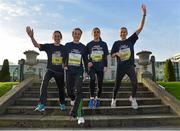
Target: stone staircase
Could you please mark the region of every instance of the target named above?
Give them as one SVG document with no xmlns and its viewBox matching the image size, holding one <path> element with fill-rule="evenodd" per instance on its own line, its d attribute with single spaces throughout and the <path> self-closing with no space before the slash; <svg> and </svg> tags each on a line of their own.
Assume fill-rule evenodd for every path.
<svg viewBox="0 0 180 131">
<path fill-rule="evenodd" d="M 66 111 L 61 111 L 58 107 L 59 104 L 58 99 L 58 90 L 55 83 L 51 83 L 48 89 L 48 96 L 46 110 L 45 112 L 40 112 L 34 111 L 39 99 L 40 83 L 35 83 L 24 91 L 20 98 L 15 100 L 14 104 L 10 105 L 6 110 L 6 112 L 2 115 L 0 115 L 0 127 L 5 127 L 12 128 L 16 127 L 21 128 L 57 128 L 91 128 L 89 127 L 95 128 L 97 127 L 102 128 L 106 127 L 110 128 L 129 127 L 145 127 L 176 126 L 180 126 L 180 117 L 173 112 L 170 106 L 164 104 L 159 98 L 155 97 L 154 93 L 152 92 L 140 82 L 137 93 L 137 101 L 140 107 L 136 110 L 132 109 L 128 100 L 128 99 L 131 94 L 131 83 L 122 83 L 122 85 L 117 96 L 117 108 L 111 108 L 110 106 L 112 97 L 112 93 L 114 84 L 112 83 L 104 83 L 102 96 L 101 103 L 101 107 L 92 110 L 87 107 L 89 99 L 89 90 L 88 83 L 84 83 L 83 89 L 84 95 L 84 115 L 86 121 L 84 125 L 78 125 L 76 120 L 70 120 L 69 114 L 70 108 L 70 99 L 66 97 Z"/>
</svg>

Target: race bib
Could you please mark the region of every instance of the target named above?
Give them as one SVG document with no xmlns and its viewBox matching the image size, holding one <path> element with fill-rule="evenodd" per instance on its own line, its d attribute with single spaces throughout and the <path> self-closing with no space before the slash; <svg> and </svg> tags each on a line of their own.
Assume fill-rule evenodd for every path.
<svg viewBox="0 0 180 131">
<path fill-rule="evenodd" d="M 127 49 L 122 49 L 119 51 L 121 58 L 120 56 L 121 61 L 129 60 L 131 55 L 131 53 L 130 48 L 125 48 Z"/>
<path fill-rule="evenodd" d="M 62 59 L 61 55 L 59 51 L 57 51 L 53 53 L 52 56 L 52 64 L 55 65 L 61 65 L 62 63 Z"/>
<path fill-rule="evenodd" d="M 93 62 L 94 61 L 97 62 L 102 61 L 103 52 L 101 51 L 92 51 L 91 57 Z"/>
<path fill-rule="evenodd" d="M 69 65 L 78 66 L 80 66 L 81 60 L 81 54 L 69 53 L 69 62 L 68 60 Z"/>
</svg>

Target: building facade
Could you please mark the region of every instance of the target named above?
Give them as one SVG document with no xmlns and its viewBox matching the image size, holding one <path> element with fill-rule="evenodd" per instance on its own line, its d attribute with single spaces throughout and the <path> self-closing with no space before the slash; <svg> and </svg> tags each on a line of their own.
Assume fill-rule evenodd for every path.
<svg viewBox="0 0 180 131">
<path fill-rule="evenodd" d="M 178 81 L 180 81 L 180 53 L 176 54 L 172 57 L 170 58 L 173 63 L 174 67 L 175 76 Z"/>
<path fill-rule="evenodd" d="M 109 55 L 108 56 L 108 69 L 104 76 L 104 80 L 115 80 L 116 76 L 117 61 Z M 43 77 L 46 71 L 47 60 L 39 59 L 37 60 L 37 65 L 32 66 L 31 70 L 40 78 L 38 79 L 43 79 Z M 164 70 L 165 62 L 163 61 L 156 61 L 155 64 L 155 68 L 156 80 L 159 81 L 163 81 L 164 79 Z M 172 62 L 173 63 L 176 80 L 176 81 L 180 81 L 180 54 L 176 54 L 178 55 L 175 55 L 171 58 L 170 58 Z M 20 70 L 20 65 L 9 65 L 9 69 L 12 81 L 15 81 L 21 79 L 19 78 Z M 138 59 L 135 59 L 135 69 L 137 73 L 141 67 L 138 63 Z M 30 67 L 29 66 L 25 64 L 24 67 L 24 73 L 29 71 Z M 152 73 L 152 66 L 150 63 L 148 66 L 148 71 Z M 123 80 L 128 81 L 129 81 L 129 79 L 125 74 L 125 78 L 124 76 Z M 2 65 L 0 65 L 0 70 L 2 67 Z"/>
<path fill-rule="evenodd" d="M 115 80 L 116 76 L 116 72 L 117 64 L 116 59 L 111 58 L 109 54 L 108 59 L 108 69 L 106 73 L 105 71 L 104 80 Z M 163 61 L 156 61 L 155 64 L 155 68 L 156 80 L 159 81 L 163 81 L 164 79 L 164 70 L 165 62 Z M 36 74 L 37 75 L 38 75 L 40 79 L 42 79 L 45 73 L 46 69 L 46 62 L 48 61 L 44 60 L 38 60 L 38 64 L 33 66 L 33 70 Z M 176 81 L 180 81 L 180 62 L 173 62 L 174 69 L 176 80 Z M 137 73 L 141 67 L 138 63 L 138 59 L 135 59 L 135 69 Z M 148 66 L 147 70 L 152 73 L 152 67 L 151 62 Z M 129 81 L 129 79 L 125 74 L 125 78 L 124 76 L 123 80 L 128 81 Z M 27 66 L 25 66 L 25 71 L 27 70 Z"/>
<path fill-rule="evenodd" d="M 111 58 L 109 54 L 108 59 L 108 68 L 107 72 L 105 72 L 104 76 L 104 80 L 115 80 L 116 76 L 116 73 L 117 63 L 116 59 Z M 38 61 L 37 59 L 37 64 L 32 67 L 33 72 L 37 75 L 38 75 L 40 79 L 42 79 L 46 71 L 46 64 L 47 60 L 45 60 L 39 59 Z M 136 67 L 135 69 L 137 73 L 140 68 L 140 65 L 138 63 L 138 59 L 135 59 L 135 63 Z M 28 70 L 29 66 L 27 65 L 25 65 L 24 68 L 24 72 L 28 72 Z M 125 81 L 129 81 L 129 79 L 126 74 L 123 79 Z M 152 72 L 151 69 L 151 65 L 148 66 L 148 71 Z"/>
</svg>

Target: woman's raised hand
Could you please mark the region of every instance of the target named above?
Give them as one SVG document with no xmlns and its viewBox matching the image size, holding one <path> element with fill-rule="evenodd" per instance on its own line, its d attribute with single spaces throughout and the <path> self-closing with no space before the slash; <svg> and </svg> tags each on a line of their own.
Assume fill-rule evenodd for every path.
<svg viewBox="0 0 180 131">
<path fill-rule="evenodd" d="M 33 29 L 30 28 L 30 26 L 27 26 L 26 29 L 26 31 L 30 38 L 31 36 L 31 39 L 34 35 Z"/>
</svg>

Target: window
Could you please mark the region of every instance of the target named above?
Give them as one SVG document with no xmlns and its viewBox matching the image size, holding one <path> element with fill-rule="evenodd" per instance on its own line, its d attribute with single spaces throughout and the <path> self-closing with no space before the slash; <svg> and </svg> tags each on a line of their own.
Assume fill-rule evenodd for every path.
<svg viewBox="0 0 180 131">
<path fill-rule="evenodd" d="M 31 69 L 34 71 L 32 72 L 36 72 L 36 68 Z"/>
<path fill-rule="evenodd" d="M 111 79 L 114 80 L 115 78 L 115 71 L 113 69 L 111 72 Z"/>
<path fill-rule="evenodd" d="M 111 66 L 115 66 L 115 59 L 112 58 L 111 61 Z"/>
</svg>

